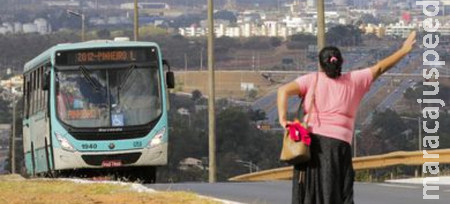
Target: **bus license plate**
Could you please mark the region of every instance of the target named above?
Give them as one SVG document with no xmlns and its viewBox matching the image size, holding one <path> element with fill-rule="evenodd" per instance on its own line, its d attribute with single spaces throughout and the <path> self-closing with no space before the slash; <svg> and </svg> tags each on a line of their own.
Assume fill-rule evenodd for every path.
<svg viewBox="0 0 450 204">
<path fill-rule="evenodd" d="M 108 161 L 103 161 L 102 163 L 102 167 L 117 167 L 122 166 L 122 162 L 119 160 L 106 160 Z"/>
</svg>

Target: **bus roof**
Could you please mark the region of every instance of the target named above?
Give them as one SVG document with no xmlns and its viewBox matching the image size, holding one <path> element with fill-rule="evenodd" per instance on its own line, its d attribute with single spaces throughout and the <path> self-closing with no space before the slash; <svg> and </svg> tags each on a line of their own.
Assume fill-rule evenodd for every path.
<svg viewBox="0 0 450 204">
<path fill-rule="evenodd" d="M 125 41 L 101 40 L 95 40 L 93 41 L 89 41 L 77 43 L 66 43 L 58 44 L 48 49 L 25 64 L 23 73 L 25 73 L 34 68 L 41 65 L 46 62 L 50 60 L 52 55 L 57 51 L 67 50 L 88 49 L 98 48 L 111 47 L 144 47 L 153 46 L 158 47 L 157 43 L 151 42 L 147 42 Z"/>
</svg>

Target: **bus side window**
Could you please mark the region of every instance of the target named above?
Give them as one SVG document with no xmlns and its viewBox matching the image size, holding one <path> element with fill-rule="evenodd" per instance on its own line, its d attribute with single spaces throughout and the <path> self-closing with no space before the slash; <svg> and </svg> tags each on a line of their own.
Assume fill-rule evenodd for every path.
<svg viewBox="0 0 450 204">
<path fill-rule="evenodd" d="M 39 85 L 40 95 L 40 111 L 43 111 L 44 109 L 44 98 L 43 81 L 43 73 L 44 67 L 42 67 L 44 66 L 40 67 L 39 71 L 40 75 Z"/>
<path fill-rule="evenodd" d="M 30 89 L 30 95 L 31 93 L 30 100 L 30 115 L 33 115 L 34 111 L 34 101 L 35 103 L 34 96 L 34 92 L 35 94 L 34 87 L 34 79 L 35 75 L 34 72 L 31 72 Z"/>
<path fill-rule="evenodd" d="M 32 82 L 32 89 L 33 93 L 32 100 L 32 110 L 31 114 L 34 115 L 36 113 L 37 107 L 37 73 L 35 69 L 32 73 L 33 73 Z"/>
<path fill-rule="evenodd" d="M 37 111 L 38 104 L 37 101 L 38 96 L 37 93 L 37 72 L 36 70 L 32 72 L 34 73 L 33 76 L 33 85 L 32 83 L 33 89 L 33 109 L 32 114 L 34 115 Z"/>
<path fill-rule="evenodd" d="M 41 80 L 41 75 L 40 68 L 39 68 L 36 70 L 37 74 L 36 86 L 37 94 L 37 105 L 36 112 L 39 112 L 41 109 L 41 88 L 40 84 Z"/>
<path fill-rule="evenodd" d="M 45 93 L 44 87 L 45 73 L 45 67 L 43 67 L 45 66 L 41 67 L 41 86 L 40 84 L 41 88 L 41 110 L 44 111 L 45 111 L 46 106 L 45 101 L 46 96 Z"/>
<path fill-rule="evenodd" d="M 23 77 L 23 115 L 22 117 L 26 119 L 27 111 L 26 113 L 27 109 L 27 103 L 28 89 L 26 85 L 27 85 L 27 78 L 28 78 L 26 74 L 24 74 Z"/>
</svg>

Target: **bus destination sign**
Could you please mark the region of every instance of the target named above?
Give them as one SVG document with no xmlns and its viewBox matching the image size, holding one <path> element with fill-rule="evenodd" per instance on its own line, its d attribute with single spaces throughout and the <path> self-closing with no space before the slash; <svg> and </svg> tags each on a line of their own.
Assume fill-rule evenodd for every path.
<svg viewBox="0 0 450 204">
<path fill-rule="evenodd" d="M 65 51 L 56 53 L 56 64 L 61 65 L 91 65 L 100 64 L 123 63 L 130 63 L 147 62 L 157 60 L 156 48 L 121 48 L 117 49 L 105 49 L 83 50 Z"/>
</svg>

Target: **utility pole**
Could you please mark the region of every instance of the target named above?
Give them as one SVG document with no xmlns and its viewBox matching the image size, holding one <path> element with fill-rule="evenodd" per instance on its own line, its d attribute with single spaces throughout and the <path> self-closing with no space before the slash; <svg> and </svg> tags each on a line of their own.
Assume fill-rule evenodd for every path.
<svg viewBox="0 0 450 204">
<path fill-rule="evenodd" d="M 134 41 L 138 41 L 139 35 L 139 21 L 138 23 L 139 18 L 138 15 L 139 17 L 138 10 L 138 0 L 134 0 Z"/>
<path fill-rule="evenodd" d="M 216 183 L 216 146 L 215 125 L 215 87 L 214 82 L 215 84 L 214 73 L 214 29 L 213 10 L 214 6 L 213 5 L 213 0 L 208 0 L 208 48 L 207 46 L 208 52 L 208 68 L 209 90 L 208 106 L 209 118 L 209 183 Z"/>
<path fill-rule="evenodd" d="M 318 16 L 317 25 L 317 47 L 319 53 L 321 49 L 325 47 L 325 15 L 324 0 L 317 0 L 317 18 Z"/>
</svg>

